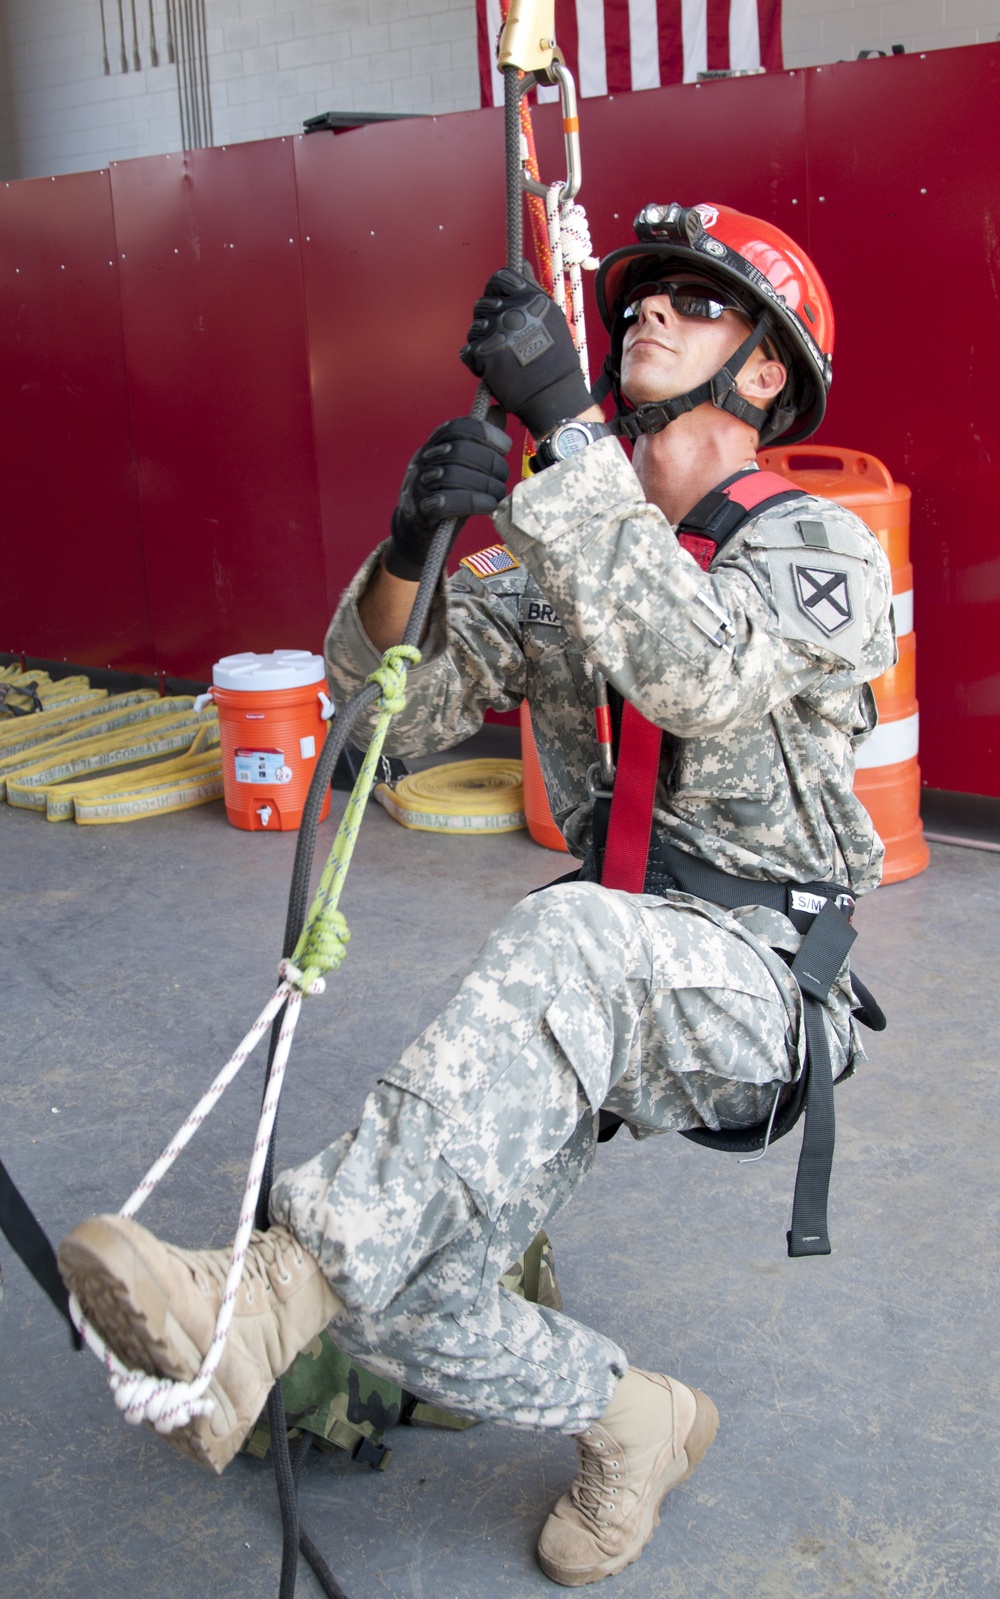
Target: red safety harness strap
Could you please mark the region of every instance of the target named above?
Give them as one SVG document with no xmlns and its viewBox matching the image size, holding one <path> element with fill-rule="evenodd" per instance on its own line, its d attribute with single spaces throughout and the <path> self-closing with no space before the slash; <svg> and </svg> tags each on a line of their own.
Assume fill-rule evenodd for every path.
<svg viewBox="0 0 1000 1599">
<path fill-rule="evenodd" d="M 623 706 L 617 765 L 601 874 L 601 885 L 640 894 L 644 888 L 651 837 L 654 802 L 664 731 L 650 722 L 627 700 Z M 677 538 L 705 571 L 722 542 L 730 537 L 752 511 L 767 501 L 802 493 L 789 480 L 776 474 L 751 469 L 702 501 L 682 524 Z M 698 512 L 712 503 L 711 523 L 722 523 L 718 535 L 697 529 Z M 742 509 L 743 515 L 718 517 L 718 508 L 728 512 L 727 500 Z"/>
<path fill-rule="evenodd" d="M 601 881 L 603 886 L 639 893 L 643 892 L 649 852 L 655 794 L 663 734 L 661 729 L 649 721 L 627 700 L 623 705 L 617 769 L 611 804 Z"/>
</svg>

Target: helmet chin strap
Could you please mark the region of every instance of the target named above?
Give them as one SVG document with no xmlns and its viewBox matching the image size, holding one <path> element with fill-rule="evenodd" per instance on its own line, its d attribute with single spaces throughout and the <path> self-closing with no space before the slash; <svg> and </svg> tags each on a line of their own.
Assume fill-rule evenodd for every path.
<svg viewBox="0 0 1000 1599">
<path fill-rule="evenodd" d="M 658 402 L 646 402 L 625 411 L 619 378 L 612 377 L 611 384 L 617 404 L 618 414 L 613 426 L 620 435 L 635 440 L 640 434 L 653 434 L 663 430 L 669 423 L 707 402 L 727 412 L 761 432 L 767 420 L 768 410 L 754 405 L 739 394 L 737 388 L 738 376 L 750 355 L 762 342 L 770 330 L 770 321 L 766 314 L 762 314 L 751 332 L 726 363 L 712 378 L 683 395 Z"/>
</svg>

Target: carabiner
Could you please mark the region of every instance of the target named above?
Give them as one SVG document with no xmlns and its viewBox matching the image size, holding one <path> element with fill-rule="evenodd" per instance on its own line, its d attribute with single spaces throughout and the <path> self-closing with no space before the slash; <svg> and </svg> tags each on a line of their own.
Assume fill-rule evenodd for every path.
<svg viewBox="0 0 1000 1599">
<path fill-rule="evenodd" d="M 554 55 L 545 75 L 555 79 L 559 86 L 566 161 L 566 179 L 561 181 L 560 205 L 573 200 L 579 191 L 582 180 L 578 114 L 575 86 L 572 74 L 558 55 Z M 545 199 L 548 194 L 549 186 L 533 179 L 527 171 L 522 168 L 522 185 L 525 192 Z"/>
</svg>

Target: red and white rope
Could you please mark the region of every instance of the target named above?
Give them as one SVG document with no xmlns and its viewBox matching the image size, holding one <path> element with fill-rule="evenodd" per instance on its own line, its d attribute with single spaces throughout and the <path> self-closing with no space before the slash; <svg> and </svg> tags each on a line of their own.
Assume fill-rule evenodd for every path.
<svg viewBox="0 0 1000 1599">
<path fill-rule="evenodd" d="M 164 1434 L 200 1415 L 210 1414 L 215 1401 L 204 1396 L 219 1363 L 232 1318 L 254 1221 L 267 1153 L 290 1050 L 304 994 L 289 979 L 294 973 L 282 962 L 282 982 L 232 1056 L 172 1140 L 121 1208 L 121 1216 L 133 1217 L 179 1155 L 241 1069 L 283 1005 L 287 1006 L 280 1031 L 256 1134 L 232 1256 L 213 1339 L 195 1378 L 188 1382 L 159 1378 L 126 1367 L 87 1321 L 76 1295 L 70 1295 L 70 1310 L 80 1335 L 105 1366 L 117 1406 L 132 1425 L 147 1421 Z M 321 978 L 309 991 L 322 991 Z"/>
<path fill-rule="evenodd" d="M 553 297 L 561 308 L 567 309 L 566 277 L 568 271 L 570 288 L 569 311 L 573 333 L 585 381 L 590 386 L 589 359 L 586 332 L 582 277 L 582 269 L 596 270 L 600 263 L 593 253 L 588 222 L 584 208 L 574 201 L 560 203 L 564 182 L 557 181 L 549 185 L 546 197 L 546 212 L 552 261 Z"/>
</svg>

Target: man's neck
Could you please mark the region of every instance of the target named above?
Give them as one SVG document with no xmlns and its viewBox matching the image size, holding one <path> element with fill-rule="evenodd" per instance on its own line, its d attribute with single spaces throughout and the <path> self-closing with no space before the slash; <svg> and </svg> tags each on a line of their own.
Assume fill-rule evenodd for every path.
<svg viewBox="0 0 1000 1599">
<path fill-rule="evenodd" d="M 755 463 L 756 433 L 745 424 L 714 408 L 700 407 L 695 411 L 679 418 L 659 433 L 642 436 L 635 445 L 633 464 L 648 500 L 659 507 L 674 527 L 707 494 L 721 482 Z"/>
</svg>

